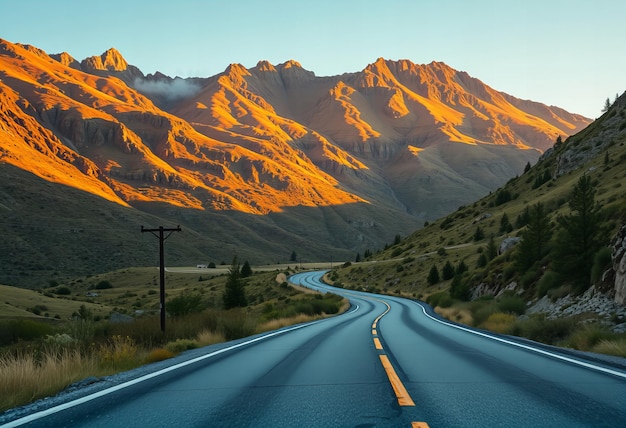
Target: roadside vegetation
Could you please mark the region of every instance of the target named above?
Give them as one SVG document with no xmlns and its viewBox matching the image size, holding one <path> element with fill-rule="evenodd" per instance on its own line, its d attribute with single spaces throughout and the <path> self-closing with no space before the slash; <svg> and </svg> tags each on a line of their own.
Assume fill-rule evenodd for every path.
<svg viewBox="0 0 626 428">
<path fill-rule="evenodd" d="M 626 108 L 615 104 L 604 116 L 582 132 L 563 141 L 558 136 L 551 154 L 544 156 L 534 165 L 527 164 L 522 174 L 473 204 L 459 207 L 457 211 L 433 222 L 425 222 L 423 228 L 404 238 L 396 237 L 392 243 L 379 250 L 368 250 L 332 274 L 332 280 L 346 288 L 403 296 L 428 302 L 439 313 L 453 321 L 504 334 L 509 334 L 564 347 L 626 357 L 626 335 L 612 329 L 626 321 L 621 313 L 598 314 L 591 312 L 562 317 L 526 312 L 531 305 L 542 299 L 556 304 L 561 298 L 581 296 L 592 286 L 596 292 L 609 294 L 613 288 L 613 278 L 605 273 L 611 270 L 611 240 L 626 221 Z M 574 161 L 581 163 L 557 174 L 559 169 Z"/>
<path fill-rule="evenodd" d="M 286 282 L 288 272 L 252 273 L 235 259 L 227 274 L 217 276 L 168 273 L 166 281 L 167 296 L 166 301 L 167 318 L 165 333 L 160 330 L 158 295 L 154 269 L 129 269 L 95 277 L 79 279 L 68 285 L 56 284 L 48 289 L 36 291 L 5 288 L 16 293 L 4 295 L 5 305 L 21 315 L 0 320 L 0 405 L 2 411 L 57 393 L 73 383 L 109 375 L 173 357 L 184 351 L 249 336 L 259 333 L 336 314 L 346 309 L 349 304 L 340 297 L 330 294 L 323 295 L 296 289 Z M 232 300 L 233 289 L 237 290 L 238 300 Z"/>
</svg>

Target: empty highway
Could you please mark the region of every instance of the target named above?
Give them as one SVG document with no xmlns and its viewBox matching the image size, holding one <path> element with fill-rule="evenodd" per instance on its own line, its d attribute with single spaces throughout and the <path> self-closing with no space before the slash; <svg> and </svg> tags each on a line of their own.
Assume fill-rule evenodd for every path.
<svg viewBox="0 0 626 428">
<path fill-rule="evenodd" d="M 169 367 L 161 366 L 134 378 L 8 422 L 7 426 L 56 427 L 110 427 L 114 426 L 157 427 L 305 427 L 626 427 L 626 371 L 618 365 L 609 365 L 601 359 L 583 359 L 577 354 L 555 351 L 551 348 L 532 346 L 527 342 L 474 330 L 439 319 L 427 305 L 405 299 L 334 289 L 319 282 L 323 272 L 309 272 L 293 276 L 290 281 L 309 287 L 341 294 L 350 299 L 353 307 L 345 314 L 312 323 L 291 327 L 242 340 L 194 351 L 193 357 Z"/>
</svg>

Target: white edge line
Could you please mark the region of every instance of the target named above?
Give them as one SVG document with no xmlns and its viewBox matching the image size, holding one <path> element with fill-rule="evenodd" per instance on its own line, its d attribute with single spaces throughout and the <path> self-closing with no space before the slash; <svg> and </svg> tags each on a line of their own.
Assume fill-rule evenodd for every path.
<svg viewBox="0 0 626 428">
<path fill-rule="evenodd" d="M 557 359 L 578 365 L 583 367 L 602 372 L 619 377 L 626 380 L 626 373 L 614 370 L 582 361 L 562 355 L 554 353 L 538 348 L 485 333 L 468 328 L 452 323 L 436 318 L 427 313 L 424 306 L 418 302 L 412 301 L 416 304 L 419 305 L 425 315 L 431 319 L 442 324 L 446 325 L 480 336 L 496 341 L 508 344 L 540 354 L 546 355 Z"/>
<path fill-rule="evenodd" d="M 178 369 L 235 349 L 241 347 L 279 335 L 313 325 L 329 319 L 327 318 L 277 331 L 243 342 L 224 348 L 215 351 L 205 355 L 188 360 L 140 377 L 91 394 L 81 398 L 70 401 L 54 407 L 28 415 L 10 422 L 1 426 L 4 428 L 16 427 L 42 418 L 50 415 L 76 406 L 150 379 Z M 356 305 L 355 309 L 344 314 L 349 314 L 355 312 L 360 308 Z"/>
</svg>

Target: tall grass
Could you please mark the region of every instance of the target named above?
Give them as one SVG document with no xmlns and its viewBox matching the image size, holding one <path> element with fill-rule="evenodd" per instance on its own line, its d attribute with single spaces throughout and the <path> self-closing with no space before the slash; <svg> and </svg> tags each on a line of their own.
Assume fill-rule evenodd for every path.
<svg viewBox="0 0 626 428">
<path fill-rule="evenodd" d="M 67 387 L 72 383 L 89 376 L 98 373 L 98 363 L 95 355 L 87 355 L 77 349 L 70 349 L 54 350 L 50 349 L 42 355 L 23 353 L 17 354 L 7 354 L 0 356 L 0 402 L 0 412 L 53 394 Z"/>
<path fill-rule="evenodd" d="M 308 297 L 285 306 L 281 313 L 289 313 L 293 316 L 268 319 L 259 317 L 248 308 L 225 311 L 211 311 L 175 317 L 168 320 L 165 332 L 160 331 L 160 323 L 157 317 L 140 318 L 126 324 L 95 323 L 91 321 L 77 320 L 54 333 L 48 326 L 41 327 L 36 323 L 11 323 L 12 330 L 1 339 L 12 346 L 0 352 L 0 412 L 58 392 L 75 382 L 90 376 L 103 376 L 135 368 L 143 364 L 164 360 L 186 350 L 245 337 L 258 333 L 315 319 L 347 309 L 348 303 L 337 296 L 325 295 Z M 24 338 L 34 338 L 34 342 L 23 342 Z"/>
</svg>

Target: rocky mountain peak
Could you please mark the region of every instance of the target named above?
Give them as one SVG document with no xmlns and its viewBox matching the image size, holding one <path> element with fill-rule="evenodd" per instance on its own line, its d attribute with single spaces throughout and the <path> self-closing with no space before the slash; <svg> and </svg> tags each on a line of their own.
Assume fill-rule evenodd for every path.
<svg viewBox="0 0 626 428">
<path fill-rule="evenodd" d="M 124 71 L 128 69 L 128 64 L 119 51 L 114 48 L 110 48 L 101 55 L 89 57 L 83 60 L 81 63 L 82 68 L 86 71 L 92 71 L 96 70 L 103 71 L 105 70 L 110 71 Z"/>
<path fill-rule="evenodd" d="M 266 60 L 262 60 L 257 63 L 256 68 L 259 71 L 264 72 L 268 71 L 273 72 L 277 72 L 276 68 L 268 61 Z"/>
</svg>

